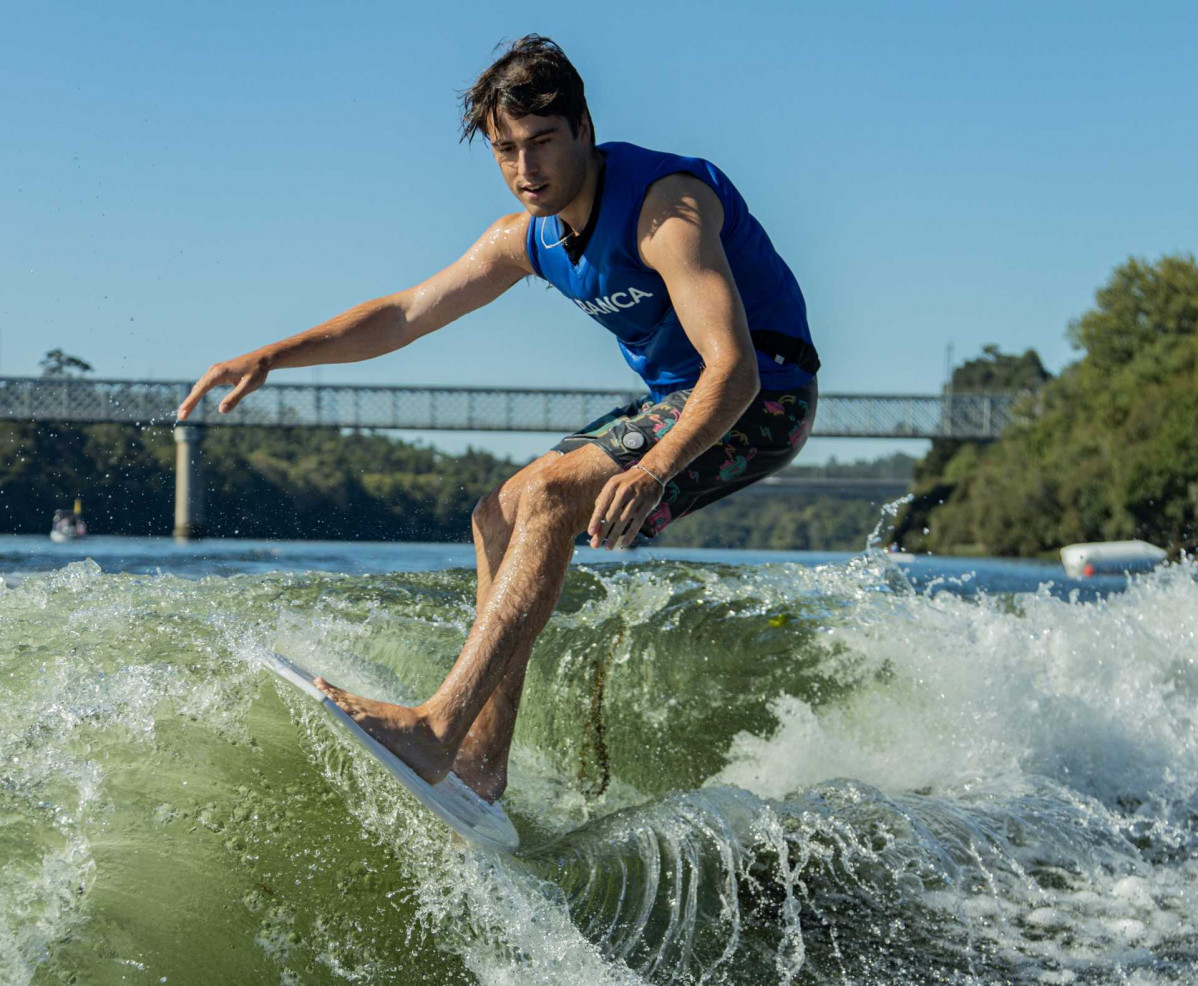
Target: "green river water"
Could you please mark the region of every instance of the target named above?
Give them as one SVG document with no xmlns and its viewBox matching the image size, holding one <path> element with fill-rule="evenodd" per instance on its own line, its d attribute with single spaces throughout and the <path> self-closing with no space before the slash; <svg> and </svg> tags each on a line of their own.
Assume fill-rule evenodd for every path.
<svg viewBox="0 0 1198 986">
<path fill-rule="evenodd" d="M 164 542 L 99 542 L 55 556 L 39 538 L 0 543 L 6 573 L 0 612 L 0 984 L 617 984 L 1198 983 L 1198 583 L 1188 562 L 1134 580 L 1068 585 L 1049 569 L 984 562 L 897 567 L 880 556 L 722 556 L 716 553 L 638 554 L 615 566 L 583 551 L 530 665 L 505 804 L 523 839 L 517 856 L 499 856 L 459 844 L 321 713 L 259 668 L 258 659 L 272 648 L 356 691 L 408 703 L 427 697 L 454 660 L 473 617 L 474 580 L 463 547 L 230 545 L 182 550 Z"/>
</svg>

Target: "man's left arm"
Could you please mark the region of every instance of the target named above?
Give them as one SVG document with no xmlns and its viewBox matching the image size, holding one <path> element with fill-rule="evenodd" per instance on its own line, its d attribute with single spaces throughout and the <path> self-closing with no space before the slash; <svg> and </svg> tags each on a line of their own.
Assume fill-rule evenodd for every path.
<svg viewBox="0 0 1198 986">
<path fill-rule="evenodd" d="M 759 390 L 757 363 L 743 306 L 720 237 L 724 216 L 719 198 L 709 186 L 691 175 L 675 174 L 654 182 L 645 198 L 638 224 L 638 243 L 642 260 L 662 276 L 684 331 L 704 361 L 704 368 L 676 425 L 639 461 L 643 469 L 632 468 L 611 480 L 599 494 L 588 530 L 592 546 L 627 547 L 664 492 L 654 476 L 666 483 L 729 430 L 749 406 Z"/>
</svg>

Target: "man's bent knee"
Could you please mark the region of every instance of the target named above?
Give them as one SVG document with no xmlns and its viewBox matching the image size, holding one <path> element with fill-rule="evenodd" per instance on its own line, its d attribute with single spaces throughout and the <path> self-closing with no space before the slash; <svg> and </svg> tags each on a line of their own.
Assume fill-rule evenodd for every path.
<svg viewBox="0 0 1198 986">
<path fill-rule="evenodd" d="M 502 487 L 496 487 L 478 500 L 472 512 L 472 527 L 476 536 L 485 539 L 502 531 L 507 525 L 504 519 L 500 498 Z"/>
<path fill-rule="evenodd" d="M 479 499 L 472 513 L 472 525 L 476 535 L 485 538 L 495 535 L 508 535 L 515 522 L 518 509 L 526 487 L 536 476 L 561 459 L 561 453 L 551 452 L 533 461 Z"/>
<path fill-rule="evenodd" d="M 525 483 L 520 495 L 519 508 L 521 514 L 535 515 L 570 526 L 573 533 L 579 533 L 585 528 L 598 493 L 609 479 L 622 470 L 599 449 L 588 447 L 570 454 L 540 470 Z"/>
</svg>

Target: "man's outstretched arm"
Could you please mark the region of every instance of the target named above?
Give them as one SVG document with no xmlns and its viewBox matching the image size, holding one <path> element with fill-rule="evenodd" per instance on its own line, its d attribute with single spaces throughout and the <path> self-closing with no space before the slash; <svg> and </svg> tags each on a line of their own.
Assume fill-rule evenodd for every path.
<svg viewBox="0 0 1198 986">
<path fill-rule="evenodd" d="M 744 308 L 720 239 L 724 215 L 719 198 L 709 186 L 691 175 L 677 174 L 661 179 L 649 188 L 637 226 L 641 259 L 662 276 L 684 331 L 703 359 L 704 368 L 677 424 L 641 460 L 642 469 L 631 469 L 612 479 L 598 497 L 588 532 L 593 546 L 627 547 L 634 540 L 648 514 L 659 501 L 662 491 L 654 476 L 666 483 L 729 430 L 755 398 L 760 386 L 756 360 Z"/>
<path fill-rule="evenodd" d="M 261 386 L 272 369 L 366 360 L 396 350 L 497 298 L 523 276 L 533 273 L 525 249 L 528 214 L 522 212 L 503 217 L 490 227 L 463 257 L 415 287 L 360 304 L 315 327 L 249 353 L 212 365 L 178 408 L 178 419 L 185 419 L 208 391 L 223 384 L 234 387 L 220 402 L 221 414 L 232 410 L 244 396 Z"/>
</svg>

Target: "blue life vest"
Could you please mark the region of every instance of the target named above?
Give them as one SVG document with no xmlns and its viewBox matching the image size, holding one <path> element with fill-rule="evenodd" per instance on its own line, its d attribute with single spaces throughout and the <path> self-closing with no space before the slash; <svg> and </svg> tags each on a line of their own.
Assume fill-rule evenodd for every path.
<svg viewBox="0 0 1198 986">
<path fill-rule="evenodd" d="M 558 217 L 533 218 L 528 226 L 527 253 L 534 270 L 615 335 L 628 364 L 647 384 L 654 399 L 696 385 L 703 361 L 685 334 L 670 299 L 663 279 L 639 259 L 636 230 L 643 201 L 650 184 L 673 173 L 690 173 L 707 184 L 717 193 L 725 211 L 721 240 L 747 315 L 748 326 L 757 352 L 759 375 L 763 390 L 778 390 L 805 385 L 820 367 L 808 326 L 805 302 L 796 278 L 774 249 L 761 224 L 751 215 L 741 194 L 718 168 L 704 160 L 648 150 L 628 143 L 614 142 L 598 145 L 606 160 L 602 194 L 590 237 L 576 265 L 561 244 L 564 230 Z"/>
</svg>

